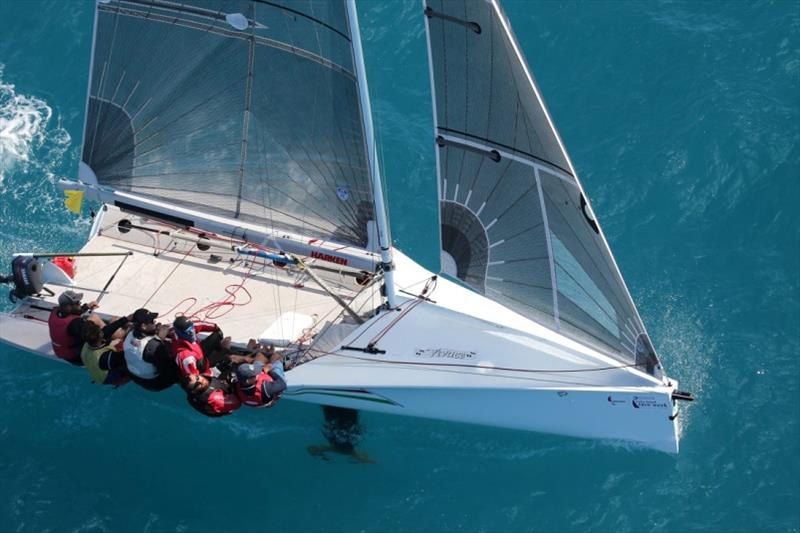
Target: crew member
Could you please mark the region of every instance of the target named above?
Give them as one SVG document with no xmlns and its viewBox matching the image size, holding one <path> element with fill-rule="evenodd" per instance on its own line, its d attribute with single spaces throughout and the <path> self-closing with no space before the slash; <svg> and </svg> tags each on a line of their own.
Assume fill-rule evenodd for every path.
<svg viewBox="0 0 800 533">
<path fill-rule="evenodd" d="M 240 407 L 241 403 L 228 381 L 217 377 L 208 377 L 196 374 L 188 374 L 181 377 L 181 384 L 187 393 L 187 400 L 190 405 L 199 412 L 210 417 L 219 417 L 229 415 Z"/>
<path fill-rule="evenodd" d="M 212 367 L 221 361 L 230 349 L 231 341 L 230 337 L 223 338 L 222 333 L 218 326 L 211 324 L 195 324 L 184 316 L 178 316 L 173 323 L 173 329 L 172 352 L 181 375 L 201 375 L 209 376 L 213 375 Z M 211 332 L 206 338 L 198 342 L 196 333 Z"/>
<path fill-rule="evenodd" d="M 112 335 L 120 328 L 127 327 L 133 316 L 128 316 L 119 319 L 102 328 L 92 321 L 84 321 L 82 328 L 82 335 L 84 343 L 81 353 L 81 359 L 94 383 L 119 386 L 129 381 L 121 339 L 112 339 Z"/>
<path fill-rule="evenodd" d="M 176 383 L 178 376 L 167 338 L 169 330 L 168 325 L 155 324 L 155 318 L 159 315 L 146 309 L 139 309 L 132 315 L 133 330 L 127 335 L 123 344 L 125 359 L 128 371 L 133 381 L 145 389 L 153 391 L 161 391 Z"/>
<path fill-rule="evenodd" d="M 48 321 L 49 330 L 53 351 L 57 357 L 78 366 L 82 366 L 81 356 L 81 350 L 84 342 L 82 338 L 82 327 L 85 321 L 90 321 L 101 327 L 105 327 L 104 321 L 96 315 L 88 313 L 99 306 L 95 300 L 87 304 L 80 304 L 84 294 L 71 290 L 67 290 L 59 295 L 58 306 L 51 311 Z"/>
<path fill-rule="evenodd" d="M 277 402 L 281 394 L 286 388 L 285 374 L 280 354 L 276 353 L 271 345 L 266 354 L 260 353 L 251 358 L 251 362 L 244 362 L 238 365 L 235 371 L 237 377 L 236 392 L 242 403 L 254 407 L 271 407 Z"/>
</svg>

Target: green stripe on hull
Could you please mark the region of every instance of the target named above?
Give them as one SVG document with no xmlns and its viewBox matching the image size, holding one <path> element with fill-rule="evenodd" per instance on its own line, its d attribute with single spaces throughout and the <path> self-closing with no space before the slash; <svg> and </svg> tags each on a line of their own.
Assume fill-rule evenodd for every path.
<svg viewBox="0 0 800 533">
<path fill-rule="evenodd" d="M 297 396 L 307 394 L 313 394 L 318 395 L 339 397 L 353 399 L 398 406 L 402 406 L 398 403 L 389 399 L 375 395 L 367 391 L 363 394 L 368 394 L 371 396 L 367 396 L 356 393 L 348 393 L 348 391 L 327 390 L 301 390 L 296 392 L 286 393 L 284 394 L 288 396 Z"/>
</svg>

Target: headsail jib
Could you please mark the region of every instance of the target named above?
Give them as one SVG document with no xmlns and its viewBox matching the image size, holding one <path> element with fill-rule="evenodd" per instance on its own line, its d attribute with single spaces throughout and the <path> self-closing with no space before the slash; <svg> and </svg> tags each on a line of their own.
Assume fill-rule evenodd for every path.
<svg viewBox="0 0 800 533">
<path fill-rule="evenodd" d="M 99 186 L 221 217 L 313 238 L 366 248 L 377 216 L 365 141 L 351 33 L 345 1 L 294 3 L 215 0 L 109 0 L 97 4 L 97 20 L 82 160 L 95 172 Z"/>
<path fill-rule="evenodd" d="M 442 256 L 458 278 L 477 291 L 523 315 L 627 363 L 641 364 L 652 375 L 657 359 L 634 306 L 528 68 L 497 0 L 479 1 L 425 0 L 424 11 L 429 45 L 440 200 Z"/>
</svg>

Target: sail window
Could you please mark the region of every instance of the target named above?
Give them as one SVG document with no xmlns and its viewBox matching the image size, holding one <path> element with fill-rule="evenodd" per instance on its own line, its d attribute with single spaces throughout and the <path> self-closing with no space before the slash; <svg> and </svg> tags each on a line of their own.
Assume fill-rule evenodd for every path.
<svg viewBox="0 0 800 533">
<path fill-rule="evenodd" d="M 442 217 L 441 221 L 442 243 L 442 254 L 452 262 L 450 268 L 455 271 L 451 274 L 477 289 L 482 292 L 484 288 L 488 258 L 488 252 L 489 246 L 486 232 L 480 220 L 466 207 L 455 202 L 442 202 Z"/>
<path fill-rule="evenodd" d="M 605 350 L 626 355 L 626 359 L 633 359 L 635 338 L 641 331 L 635 311 L 614 267 L 611 257 L 601 238 L 587 222 L 581 203 L 582 195 L 580 190 L 547 172 L 539 171 L 547 212 L 557 278 L 559 317 L 562 327 L 572 331 L 573 335 L 582 337 L 594 344 L 602 343 Z M 632 331 L 623 333 L 626 323 Z"/>
<path fill-rule="evenodd" d="M 109 182 L 114 180 L 117 176 L 123 177 L 131 174 L 134 163 L 133 155 L 135 142 L 133 125 L 130 116 L 120 105 L 113 102 L 92 98 L 89 103 L 86 119 L 88 124 L 94 124 L 92 136 L 87 140 L 87 144 L 83 159 L 91 169 L 103 169 L 103 174 Z"/>
</svg>

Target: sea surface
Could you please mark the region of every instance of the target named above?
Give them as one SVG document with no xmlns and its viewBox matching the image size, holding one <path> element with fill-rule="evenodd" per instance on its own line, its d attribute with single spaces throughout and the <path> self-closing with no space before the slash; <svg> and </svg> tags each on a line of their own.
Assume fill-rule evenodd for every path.
<svg viewBox="0 0 800 533">
<path fill-rule="evenodd" d="M 665 366 L 698 399 L 682 413 L 681 454 L 671 456 L 631 446 L 364 413 L 365 436 L 359 446 L 375 463 L 357 465 L 343 457 L 313 458 L 306 448 L 323 442 L 319 407 L 286 401 L 269 412 L 244 409 L 223 420 L 204 419 L 188 408 L 178 389 L 152 395 L 130 385 L 115 391 L 91 385 L 84 372 L 0 346 L 0 532 L 319 531 L 800 531 L 800 229 L 800 5 L 797 1 L 743 2 L 508 2 L 504 6 Z M 7 271 L 13 251 L 76 250 L 85 238 L 91 221 L 66 213 L 55 180 L 76 176 L 85 102 L 93 3 L 80 1 L 0 0 L 0 270 Z M 359 2 L 368 74 L 390 203 L 395 245 L 435 269 L 435 177 L 429 83 L 421 2 Z"/>
</svg>

